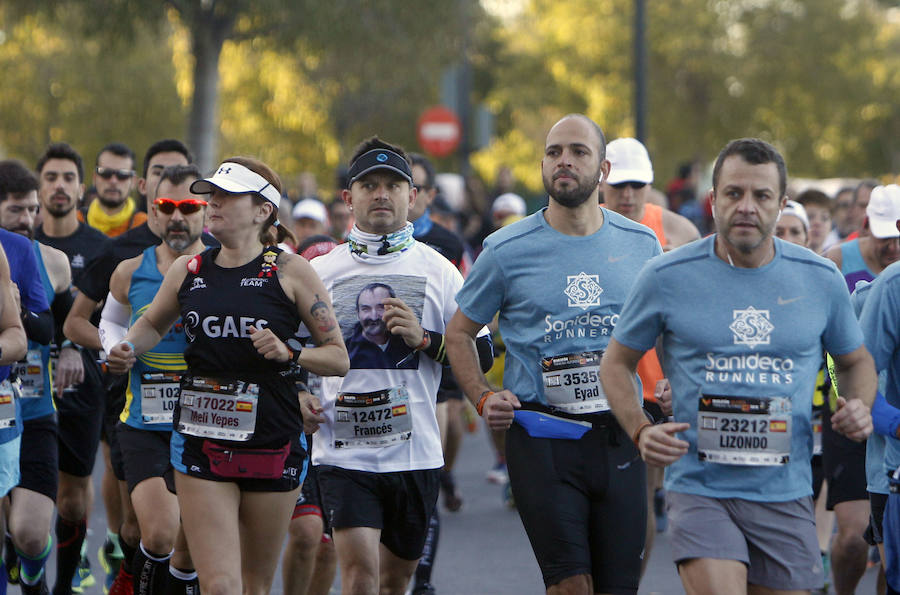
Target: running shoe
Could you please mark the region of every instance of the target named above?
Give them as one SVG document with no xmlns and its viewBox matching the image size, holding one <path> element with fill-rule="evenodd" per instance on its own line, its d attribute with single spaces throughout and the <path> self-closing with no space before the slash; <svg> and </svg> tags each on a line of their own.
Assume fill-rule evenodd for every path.
<svg viewBox="0 0 900 595">
<path fill-rule="evenodd" d="M 72 589 L 73 593 L 84 593 L 85 589 L 92 587 L 96 584 L 96 580 L 92 573 L 89 560 L 87 556 L 83 554 L 72 580 Z"/>
<path fill-rule="evenodd" d="M 108 595 L 134 595 L 133 586 L 133 577 L 131 573 L 126 572 L 123 565 L 120 565 L 119 571 L 108 592 Z"/>
<path fill-rule="evenodd" d="M 486 473 L 486 478 L 488 482 L 501 485 L 508 483 L 508 475 L 506 463 L 498 463 L 493 468 Z"/>
<path fill-rule="evenodd" d="M 829 552 L 821 552 L 821 554 L 824 572 L 824 586 L 820 593 L 827 594 L 830 588 L 831 584 L 831 577 L 830 554 Z"/>
<path fill-rule="evenodd" d="M 46 574 L 42 573 L 40 580 L 34 585 L 28 585 L 23 582 L 20 585 L 20 590 L 23 595 L 51 595 L 46 580 Z"/>
<path fill-rule="evenodd" d="M 502 499 L 505 506 L 511 509 L 515 509 L 516 507 L 510 484 L 507 482 L 503 487 Z"/>
<path fill-rule="evenodd" d="M 460 492 L 451 473 L 442 469 L 440 477 L 441 490 L 444 496 L 444 504 L 448 511 L 453 512 L 460 510 L 463 502 Z"/>
<path fill-rule="evenodd" d="M 14 545 L 9 534 L 6 534 L 4 542 L 5 549 L 4 550 L 3 560 L 6 571 L 7 582 L 14 585 L 19 584 L 20 578 L 19 560 L 14 548 Z"/>
<path fill-rule="evenodd" d="M 118 573 L 123 557 L 115 555 L 116 548 L 114 543 L 108 538 L 98 551 L 98 559 L 105 574 L 104 593 L 108 593 Z"/>
</svg>

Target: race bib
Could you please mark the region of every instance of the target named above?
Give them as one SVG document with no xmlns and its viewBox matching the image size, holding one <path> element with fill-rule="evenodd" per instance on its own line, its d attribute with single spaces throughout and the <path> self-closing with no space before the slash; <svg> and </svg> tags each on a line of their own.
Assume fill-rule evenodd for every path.
<svg viewBox="0 0 900 595">
<path fill-rule="evenodd" d="M 717 463 L 756 466 L 770 466 L 783 465 L 789 462 L 791 449 L 791 401 L 782 397 L 738 397 L 715 395 L 702 395 L 699 400 L 697 428 L 698 457 L 702 461 Z"/>
<path fill-rule="evenodd" d="M 603 351 L 585 352 L 542 358 L 541 363 L 545 396 L 549 405 L 569 413 L 578 414 L 604 412 L 609 410 L 608 402 L 600 384 L 599 375 L 600 363 Z"/>
<path fill-rule="evenodd" d="M 42 355 L 41 350 L 37 349 L 29 349 L 25 358 L 12 365 L 11 370 L 19 380 L 21 385 L 21 396 L 24 398 L 41 398 L 44 394 L 45 387 L 44 382 Z"/>
<path fill-rule="evenodd" d="M 180 392 L 181 372 L 143 372 L 140 379 L 142 421 L 147 424 L 172 423 L 174 410 L 177 405 Z"/>
<path fill-rule="evenodd" d="M 334 440 L 334 448 L 381 447 L 410 440 L 412 432 L 412 416 L 409 410 L 409 397 L 405 387 L 397 387 L 379 391 L 358 394 L 338 393 L 335 409 Z"/>
<path fill-rule="evenodd" d="M 259 385 L 240 381 L 219 381 L 207 378 L 192 377 L 181 390 L 178 431 L 192 436 L 235 441 L 248 441 L 254 435 L 258 409 Z"/>
<path fill-rule="evenodd" d="M 8 378 L 0 383 L 0 428 L 8 428 L 15 427 L 16 423 L 15 412 L 15 397 L 21 394 L 18 388 L 18 382 L 17 380 L 15 386 Z"/>
</svg>

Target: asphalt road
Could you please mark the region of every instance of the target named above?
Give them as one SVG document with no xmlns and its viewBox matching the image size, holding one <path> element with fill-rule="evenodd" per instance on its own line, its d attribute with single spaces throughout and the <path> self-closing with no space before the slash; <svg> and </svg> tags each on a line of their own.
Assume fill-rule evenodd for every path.
<svg viewBox="0 0 900 595">
<path fill-rule="evenodd" d="M 439 595 L 489 595 L 496 594 L 541 595 L 544 591 L 539 570 L 517 513 L 503 504 L 500 486 L 485 481 L 485 474 L 494 460 L 484 428 L 479 426 L 475 434 L 466 434 L 455 472 L 456 478 L 464 499 L 462 509 L 455 513 L 446 512 L 441 501 L 442 525 L 433 582 Z M 659 594 L 674 595 L 684 593 L 671 559 L 666 535 L 659 533 L 640 590 L 641 595 Z M 105 535 L 105 517 L 100 496 L 100 474 L 103 462 L 98 459 L 94 481 L 96 498 L 93 515 L 90 522 L 89 552 L 93 569 L 97 576 L 97 586 L 84 590 L 87 595 L 101 594 L 102 575 L 96 555 Z M 875 593 L 875 570 L 868 569 L 857 591 L 861 594 Z M 51 586 L 55 573 L 55 559 L 48 562 L 48 574 Z M 277 595 L 282 593 L 279 569 L 272 592 Z M 331 593 L 339 592 L 339 579 Z M 15 587 L 10 587 L 10 593 L 18 592 Z"/>
</svg>

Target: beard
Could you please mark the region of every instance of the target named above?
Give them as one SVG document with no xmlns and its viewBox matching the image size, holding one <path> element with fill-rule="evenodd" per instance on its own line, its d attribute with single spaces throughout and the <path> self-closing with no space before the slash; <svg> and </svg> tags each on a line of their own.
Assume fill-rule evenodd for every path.
<svg viewBox="0 0 900 595">
<path fill-rule="evenodd" d="M 58 193 L 50 197 L 50 199 L 46 205 L 42 205 L 42 208 L 50 215 L 55 218 L 63 218 L 74 209 L 76 205 L 76 201 L 67 195 Z M 68 203 L 56 203 L 53 199 L 60 196 L 64 196 L 68 199 Z"/>
<path fill-rule="evenodd" d="M 743 254 L 747 255 L 751 254 L 768 239 L 774 234 L 774 223 L 770 229 L 766 230 L 760 223 L 754 223 L 760 235 L 757 239 L 747 238 L 732 238 L 733 224 L 729 226 L 722 235 L 724 240 L 730 245 Z"/>
<path fill-rule="evenodd" d="M 187 226 L 183 225 L 170 225 L 166 229 L 163 239 L 169 248 L 176 252 L 182 252 L 195 242 L 200 234 L 192 234 Z M 179 235 L 172 235 L 179 232 L 182 233 Z"/>
<path fill-rule="evenodd" d="M 579 178 L 571 170 L 559 170 L 554 173 L 552 178 L 548 179 L 546 176 L 542 176 L 543 183 L 545 190 L 551 198 L 561 205 L 568 208 L 574 208 L 580 206 L 592 195 L 599 184 L 601 172 L 599 166 L 597 170 L 593 175 L 586 178 Z M 564 173 L 578 183 L 573 187 L 570 186 L 563 189 L 554 189 L 553 182 Z"/>
<path fill-rule="evenodd" d="M 116 208 L 120 206 L 124 203 L 126 197 L 124 197 L 120 194 L 116 194 L 115 196 L 98 195 L 97 199 L 104 207 L 111 208 Z"/>
</svg>

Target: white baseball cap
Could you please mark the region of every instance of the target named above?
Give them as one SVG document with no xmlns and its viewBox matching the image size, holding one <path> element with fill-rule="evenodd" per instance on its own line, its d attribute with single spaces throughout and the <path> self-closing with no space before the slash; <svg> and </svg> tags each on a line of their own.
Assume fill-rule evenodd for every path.
<svg viewBox="0 0 900 595">
<path fill-rule="evenodd" d="M 880 239 L 900 237 L 900 229 L 898 229 L 898 221 L 900 221 L 900 187 L 896 184 L 875 187 L 872 191 L 866 211 L 870 230 L 873 236 Z"/>
<path fill-rule="evenodd" d="M 611 164 L 610 172 L 606 180 L 608 184 L 615 184 L 632 181 L 648 184 L 652 183 L 654 178 L 652 165 L 647 151 L 643 144 L 635 138 L 626 137 L 611 141 L 606 148 L 606 156 Z"/>
<path fill-rule="evenodd" d="M 319 222 L 325 224 L 327 223 L 327 210 L 324 204 L 319 200 L 312 198 L 308 198 L 300 201 L 293 207 L 292 214 L 293 219 L 308 218 Z"/>
<path fill-rule="evenodd" d="M 278 208 L 281 201 L 281 193 L 262 176 L 242 165 L 234 162 L 223 162 L 212 176 L 204 179 L 194 181 L 189 189 L 196 194 L 210 194 L 214 192 L 214 186 L 226 192 L 236 194 L 257 193 Z"/>
<path fill-rule="evenodd" d="M 526 213 L 526 203 L 520 196 L 514 193 L 504 193 L 495 199 L 491 207 L 492 214 L 500 212 L 511 214 L 515 214 L 524 216 Z"/>
<path fill-rule="evenodd" d="M 803 225 L 805 230 L 808 232 L 809 228 L 809 220 L 805 208 L 799 203 L 793 200 L 787 200 L 785 206 L 782 210 L 778 220 L 787 215 L 791 215 L 799 219 Z"/>
</svg>

